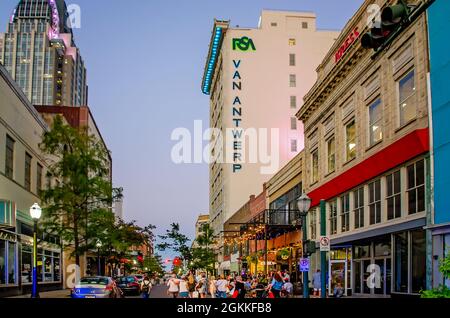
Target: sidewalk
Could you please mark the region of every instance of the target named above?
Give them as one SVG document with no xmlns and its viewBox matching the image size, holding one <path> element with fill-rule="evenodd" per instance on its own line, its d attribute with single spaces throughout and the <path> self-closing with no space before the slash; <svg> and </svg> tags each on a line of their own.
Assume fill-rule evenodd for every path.
<svg viewBox="0 0 450 318">
<path fill-rule="evenodd" d="M 40 298 L 47 298 L 51 299 L 62 298 L 69 298 L 70 296 L 70 289 L 66 289 L 68 290 L 60 290 L 45 292 L 39 292 Z M 31 295 L 29 294 L 25 295 L 20 295 L 22 296 L 9 297 L 11 298 L 31 298 Z"/>
</svg>

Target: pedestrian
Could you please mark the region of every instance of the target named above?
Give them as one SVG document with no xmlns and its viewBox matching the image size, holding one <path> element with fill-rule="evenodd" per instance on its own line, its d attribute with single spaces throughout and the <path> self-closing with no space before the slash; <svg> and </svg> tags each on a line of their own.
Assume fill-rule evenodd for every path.
<svg viewBox="0 0 450 318">
<path fill-rule="evenodd" d="M 342 286 L 340 282 L 338 282 L 335 287 L 334 290 L 333 294 L 335 298 L 339 298 L 343 297 L 344 293 L 344 288 L 343 290 Z"/>
<path fill-rule="evenodd" d="M 188 284 L 188 280 L 186 276 L 183 276 L 179 284 L 179 294 L 180 298 L 189 298 L 189 291 Z"/>
<path fill-rule="evenodd" d="M 188 277 L 188 287 L 189 293 L 191 298 L 193 298 L 193 294 L 195 290 L 196 282 L 194 275 L 192 272 L 193 271 L 190 271 Z"/>
<path fill-rule="evenodd" d="M 207 287 L 206 276 L 203 272 L 203 274 L 201 274 L 200 278 L 198 281 L 197 285 L 195 286 L 195 290 L 198 291 L 199 295 L 199 298 L 206 298 L 207 291 Z"/>
<path fill-rule="evenodd" d="M 217 282 L 217 281 L 214 275 L 210 278 L 209 287 L 209 292 L 211 296 L 211 298 L 216 298 L 217 288 L 216 286 Z"/>
<path fill-rule="evenodd" d="M 216 283 L 217 291 L 218 298 L 227 298 L 227 290 L 228 282 L 225 278 L 224 275 L 221 275 L 219 279 Z"/>
<path fill-rule="evenodd" d="M 245 285 L 243 281 L 241 276 L 237 276 L 236 278 L 234 291 L 232 295 L 233 295 L 232 298 L 243 299 L 245 298 L 246 294 L 246 290 Z"/>
<path fill-rule="evenodd" d="M 147 275 L 143 279 L 142 283 L 141 281 L 141 287 L 140 285 L 141 290 L 142 298 L 147 299 L 148 299 L 152 288 L 152 284 Z"/>
<path fill-rule="evenodd" d="M 284 285 L 282 278 L 279 273 L 275 273 L 271 283 L 269 286 L 269 290 L 272 291 L 273 294 L 275 298 L 280 298 L 280 293 L 283 287 L 283 283 Z"/>
<path fill-rule="evenodd" d="M 176 298 L 178 297 L 179 289 L 179 283 L 180 283 L 176 276 L 176 274 L 173 274 L 171 278 L 168 280 L 167 285 L 169 287 L 168 291 L 168 295 L 170 295 L 174 298 Z"/>
<path fill-rule="evenodd" d="M 235 282 L 234 278 L 229 278 L 228 288 L 227 293 L 229 297 L 232 297 L 234 293 L 235 289 Z"/>
<path fill-rule="evenodd" d="M 313 274 L 313 282 L 314 296 L 316 296 L 320 297 L 321 295 L 321 273 L 320 269 L 317 269 L 316 273 Z"/>
<path fill-rule="evenodd" d="M 290 280 L 286 278 L 283 287 L 284 294 L 286 298 L 291 298 L 293 295 L 293 285 L 290 281 Z"/>
</svg>

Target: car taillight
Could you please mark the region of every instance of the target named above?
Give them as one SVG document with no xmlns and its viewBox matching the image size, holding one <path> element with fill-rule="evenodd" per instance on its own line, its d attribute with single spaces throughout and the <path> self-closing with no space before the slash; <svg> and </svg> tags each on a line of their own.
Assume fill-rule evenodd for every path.
<svg viewBox="0 0 450 318">
<path fill-rule="evenodd" d="M 139 286 L 139 284 L 135 282 L 131 283 L 130 284 L 129 282 L 128 287 L 134 287 Z"/>
<path fill-rule="evenodd" d="M 107 291 L 113 291 L 113 287 L 111 284 L 110 286 L 106 286 L 105 289 Z"/>
</svg>

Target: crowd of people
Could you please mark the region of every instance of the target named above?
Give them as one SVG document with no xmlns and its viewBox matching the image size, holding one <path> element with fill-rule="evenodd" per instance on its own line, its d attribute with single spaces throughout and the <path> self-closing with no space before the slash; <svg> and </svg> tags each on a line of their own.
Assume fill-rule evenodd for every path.
<svg viewBox="0 0 450 318">
<path fill-rule="evenodd" d="M 286 298 L 293 297 L 294 293 L 294 288 L 289 273 L 285 271 L 272 272 L 268 275 L 259 274 L 255 275 L 248 273 L 230 275 L 226 276 L 222 275 L 218 277 L 212 276 L 207 277 L 206 273 L 201 273 L 197 276 L 191 271 L 179 278 L 175 273 L 166 282 L 168 295 L 174 298 L 239 298 Z"/>
</svg>

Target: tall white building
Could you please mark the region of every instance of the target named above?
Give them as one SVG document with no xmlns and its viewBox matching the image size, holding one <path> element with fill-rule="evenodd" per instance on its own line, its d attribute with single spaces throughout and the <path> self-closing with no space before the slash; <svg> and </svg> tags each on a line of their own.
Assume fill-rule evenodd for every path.
<svg viewBox="0 0 450 318">
<path fill-rule="evenodd" d="M 285 164 L 303 149 L 303 128 L 295 118 L 295 114 L 302 105 L 302 98 L 316 81 L 316 69 L 340 32 L 316 30 L 316 14 L 301 12 L 279 11 L 262 11 L 258 28 L 232 28 L 229 21 L 215 20 L 202 84 L 202 92 L 210 96 L 210 127 L 220 129 L 224 135 L 227 129 L 233 129 L 234 137 L 221 139 L 216 138 L 212 153 L 213 157 L 221 154 L 229 160 L 210 163 L 210 221 L 216 235 L 222 231 L 224 222 L 232 216 L 248 199 L 251 194 L 259 193 L 262 185 Z M 251 162 L 247 148 L 260 143 L 259 151 L 271 154 L 272 158 L 263 164 L 261 156 Z M 267 132 L 258 131 L 259 142 L 247 143 L 250 139 L 238 134 L 241 129 L 248 133 L 252 129 L 268 128 Z M 232 147 L 220 147 L 228 141 Z M 278 144 L 271 142 L 271 138 L 276 138 Z M 269 138 L 267 142 L 261 142 L 263 137 Z M 272 144 L 268 150 L 263 149 L 268 144 Z M 278 132 L 270 131 L 278 128 Z"/>
</svg>

